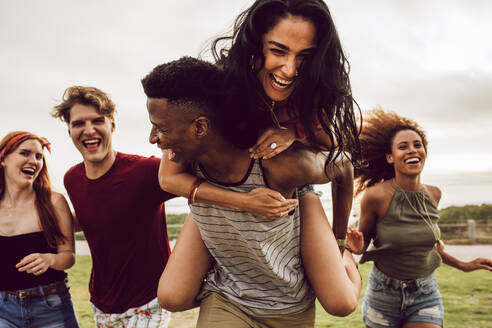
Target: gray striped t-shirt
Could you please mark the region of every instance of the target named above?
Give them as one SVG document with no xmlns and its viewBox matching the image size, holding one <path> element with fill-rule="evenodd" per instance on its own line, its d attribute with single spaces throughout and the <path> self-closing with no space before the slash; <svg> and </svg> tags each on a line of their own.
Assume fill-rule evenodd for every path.
<svg viewBox="0 0 492 328">
<path fill-rule="evenodd" d="M 224 296 L 247 314 L 259 317 L 269 317 L 299 313 L 304 311 L 314 302 L 314 294 L 306 279 L 300 256 L 300 224 L 298 208 L 289 216 L 276 220 L 266 220 L 258 218 L 249 213 L 225 207 L 194 202 L 191 206 L 193 217 L 199 228 L 203 241 L 215 260 L 214 272 L 209 275 L 204 286 L 206 290 L 217 292 Z M 248 172 L 240 182 L 233 184 L 220 183 L 209 178 L 199 166 L 195 165 L 195 174 L 218 186 L 235 191 L 246 192 L 259 187 L 267 187 L 260 160 L 252 160 Z"/>
</svg>

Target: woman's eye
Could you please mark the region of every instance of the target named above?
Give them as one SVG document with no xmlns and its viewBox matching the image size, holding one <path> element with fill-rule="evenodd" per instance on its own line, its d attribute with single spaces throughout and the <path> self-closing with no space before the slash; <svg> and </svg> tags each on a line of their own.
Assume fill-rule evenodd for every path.
<svg viewBox="0 0 492 328">
<path fill-rule="evenodd" d="M 271 48 L 270 51 L 275 54 L 279 55 L 283 55 L 284 53 L 285 52 L 281 50 L 276 48 Z"/>
<path fill-rule="evenodd" d="M 41 160 L 43 157 L 43 155 L 41 154 L 37 154 L 36 157 L 37 160 Z"/>
</svg>

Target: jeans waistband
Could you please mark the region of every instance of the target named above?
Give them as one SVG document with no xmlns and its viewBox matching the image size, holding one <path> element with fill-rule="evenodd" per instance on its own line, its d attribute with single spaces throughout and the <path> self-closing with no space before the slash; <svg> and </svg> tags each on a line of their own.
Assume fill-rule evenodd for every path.
<svg viewBox="0 0 492 328">
<path fill-rule="evenodd" d="M 52 283 L 48 285 L 44 285 L 28 289 L 21 290 L 5 291 L 6 294 L 13 295 L 19 298 L 36 297 L 46 296 L 55 294 L 59 294 L 67 292 L 69 288 L 66 280 L 63 280 Z"/>
<path fill-rule="evenodd" d="M 374 264 L 373 266 L 371 274 L 378 280 L 382 283 L 387 286 L 391 286 L 396 289 L 402 288 L 406 288 L 410 290 L 416 290 L 429 281 L 433 279 L 433 273 L 425 277 L 409 280 L 400 280 L 390 277 L 376 267 Z"/>
</svg>

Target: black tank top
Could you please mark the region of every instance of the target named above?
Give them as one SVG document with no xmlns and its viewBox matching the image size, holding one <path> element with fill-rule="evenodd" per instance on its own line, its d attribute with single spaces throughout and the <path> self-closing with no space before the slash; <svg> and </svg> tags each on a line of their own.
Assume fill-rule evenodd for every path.
<svg viewBox="0 0 492 328">
<path fill-rule="evenodd" d="M 0 236 L 0 261 L 1 265 L 0 274 L 0 291 L 13 290 L 18 290 L 32 288 L 41 285 L 45 285 L 65 279 L 67 275 L 64 271 L 60 271 L 49 268 L 46 272 L 38 276 L 24 272 L 19 272 L 15 266 L 24 257 L 32 253 L 57 253 L 57 249 L 50 247 L 47 242 L 42 231 L 12 236 Z"/>
</svg>

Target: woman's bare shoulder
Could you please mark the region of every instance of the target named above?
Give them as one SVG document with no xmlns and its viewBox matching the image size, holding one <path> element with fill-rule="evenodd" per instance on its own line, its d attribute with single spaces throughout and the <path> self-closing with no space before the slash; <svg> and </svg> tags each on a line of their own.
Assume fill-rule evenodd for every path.
<svg viewBox="0 0 492 328">
<path fill-rule="evenodd" d="M 394 193 L 394 189 L 388 181 L 384 181 L 370 187 L 366 189 L 362 201 L 366 206 L 370 208 L 376 213 L 378 217 L 384 216 L 390 203 Z"/>
<path fill-rule="evenodd" d="M 424 185 L 431 197 L 437 205 L 438 205 L 442 195 L 440 188 L 436 186 L 430 185 Z"/>
<path fill-rule="evenodd" d="M 368 188 L 367 188 L 365 193 L 368 198 L 373 201 L 383 201 L 387 199 L 392 197 L 394 193 L 394 189 L 387 180 L 382 182 L 378 183 Z"/>
<path fill-rule="evenodd" d="M 51 199 L 52 203 L 55 207 L 64 206 L 68 203 L 67 202 L 66 199 L 64 195 L 58 192 L 52 191 L 51 194 Z"/>
</svg>

